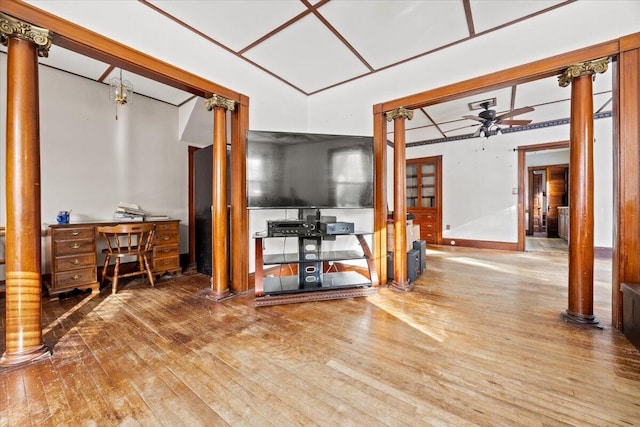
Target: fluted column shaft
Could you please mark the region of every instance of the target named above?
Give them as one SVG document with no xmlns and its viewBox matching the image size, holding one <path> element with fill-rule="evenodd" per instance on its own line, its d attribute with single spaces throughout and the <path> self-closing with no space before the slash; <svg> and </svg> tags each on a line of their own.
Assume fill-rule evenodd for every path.
<svg viewBox="0 0 640 427">
<path fill-rule="evenodd" d="M 560 78 L 561 86 L 571 85 L 570 161 L 569 212 L 570 229 L 569 236 L 568 307 L 563 316 L 569 322 L 585 324 L 598 324 L 593 311 L 594 233 L 594 167 L 593 98 L 592 81 L 594 73 L 607 71 L 608 58 L 575 65 L 568 68 Z"/>
<path fill-rule="evenodd" d="M 206 102 L 207 109 L 214 112 L 212 184 L 212 280 L 211 299 L 220 300 L 229 296 L 229 258 L 227 194 L 227 150 L 226 111 L 234 109 L 235 102 L 215 95 Z"/>
<path fill-rule="evenodd" d="M 387 121 L 394 121 L 394 276 L 391 286 L 400 290 L 409 290 L 411 285 L 408 280 L 407 261 L 406 226 L 406 156 L 405 133 L 405 120 L 413 118 L 413 112 L 402 107 L 386 113 Z"/>
<path fill-rule="evenodd" d="M 43 343 L 41 320 L 41 242 L 39 112 L 37 46 L 30 41 L 10 36 L 7 40 L 8 47 L 7 66 L 7 114 L 6 147 L 6 321 L 5 333 L 6 350 L 0 361 L 1 366 L 12 366 L 28 362 L 50 353 Z"/>
</svg>

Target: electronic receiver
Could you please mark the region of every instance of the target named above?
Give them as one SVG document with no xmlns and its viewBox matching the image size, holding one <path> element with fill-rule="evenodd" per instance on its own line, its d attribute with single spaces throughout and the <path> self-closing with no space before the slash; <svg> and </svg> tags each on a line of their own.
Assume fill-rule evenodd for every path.
<svg viewBox="0 0 640 427">
<path fill-rule="evenodd" d="M 347 234 L 354 233 L 354 222 L 320 222 L 320 230 L 323 234 L 330 235 L 334 235 Z"/>
<path fill-rule="evenodd" d="M 316 235 L 318 232 L 314 223 L 303 220 L 267 220 L 267 235 L 270 237 L 306 236 L 311 235 Z"/>
</svg>

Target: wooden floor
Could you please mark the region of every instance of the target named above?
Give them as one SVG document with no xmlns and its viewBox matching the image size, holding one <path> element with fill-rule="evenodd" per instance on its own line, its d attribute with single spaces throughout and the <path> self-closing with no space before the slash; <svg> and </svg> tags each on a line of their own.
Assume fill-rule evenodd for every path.
<svg viewBox="0 0 640 427">
<path fill-rule="evenodd" d="M 385 288 L 372 297 L 255 308 L 249 295 L 216 304 L 205 299 L 209 279 L 195 273 L 161 280 L 153 290 L 143 283 L 131 283 L 114 296 L 107 292 L 91 299 L 87 294 L 43 303 L 45 342 L 53 347 L 53 356 L 37 363 L 0 373 L 0 426 L 122 425 L 209 426 L 367 425 L 606 426 L 640 425 L 640 353 L 617 330 L 579 327 L 563 323 L 560 314 L 566 307 L 566 254 L 498 251 L 430 247 L 428 251 L 428 270 L 408 294 Z M 610 325 L 610 294 L 611 260 L 596 260 L 595 313 L 605 327 Z"/>
<path fill-rule="evenodd" d="M 526 236 L 525 245 L 525 250 L 532 252 L 558 252 L 568 254 L 568 243 L 566 240 L 559 238 L 549 238 L 541 236 Z"/>
</svg>

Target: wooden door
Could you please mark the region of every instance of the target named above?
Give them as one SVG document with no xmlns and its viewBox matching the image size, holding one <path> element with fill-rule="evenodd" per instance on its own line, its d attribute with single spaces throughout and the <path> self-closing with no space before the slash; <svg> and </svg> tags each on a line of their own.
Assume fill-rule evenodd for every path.
<svg viewBox="0 0 640 427">
<path fill-rule="evenodd" d="M 430 157 L 407 160 L 406 170 L 407 178 L 406 184 L 407 212 L 414 215 L 414 225 L 419 225 L 419 237 L 411 235 L 414 240 L 423 240 L 431 244 L 440 244 L 442 239 L 442 206 L 441 164 L 442 160 L 441 156 Z"/>
<path fill-rule="evenodd" d="M 547 177 L 548 197 L 547 201 L 548 205 L 547 220 L 547 237 L 558 237 L 558 207 L 566 204 L 567 196 L 567 176 L 568 166 L 564 165 L 557 166 L 551 166 L 547 167 Z"/>
<path fill-rule="evenodd" d="M 531 192 L 532 196 L 533 231 L 535 233 L 545 231 L 545 228 L 543 222 L 543 202 L 544 186 L 543 175 L 532 170 L 533 175 Z"/>
</svg>

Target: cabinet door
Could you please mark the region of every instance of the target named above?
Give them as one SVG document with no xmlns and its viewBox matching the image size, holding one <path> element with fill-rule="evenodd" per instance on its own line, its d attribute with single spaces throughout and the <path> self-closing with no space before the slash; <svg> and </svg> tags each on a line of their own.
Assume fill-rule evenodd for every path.
<svg viewBox="0 0 640 427">
<path fill-rule="evenodd" d="M 418 165 L 406 165 L 406 191 L 407 207 L 418 207 Z"/>
</svg>

